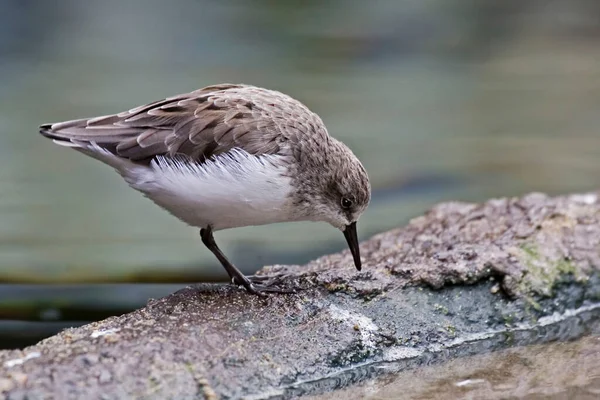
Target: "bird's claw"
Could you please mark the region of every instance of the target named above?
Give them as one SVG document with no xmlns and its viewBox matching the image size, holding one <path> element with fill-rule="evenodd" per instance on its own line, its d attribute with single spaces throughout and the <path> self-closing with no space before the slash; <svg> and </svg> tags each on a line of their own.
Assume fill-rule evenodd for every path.
<svg viewBox="0 0 600 400">
<path fill-rule="evenodd" d="M 261 276 L 253 275 L 255 276 L 245 277 L 239 284 L 236 277 L 232 279 L 232 283 L 239 286 L 243 286 L 249 293 L 264 297 L 268 296 L 269 293 L 290 294 L 296 293 L 296 289 L 282 287 L 278 285 L 283 281 L 284 276 L 279 275 L 277 276 Z"/>
</svg>

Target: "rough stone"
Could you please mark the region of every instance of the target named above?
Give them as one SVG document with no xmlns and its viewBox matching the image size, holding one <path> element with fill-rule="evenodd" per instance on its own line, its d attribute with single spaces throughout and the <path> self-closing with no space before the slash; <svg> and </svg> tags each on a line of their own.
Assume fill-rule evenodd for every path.
<svg viewBox="0 0 600 400">
<path fill-rule="evenodd" d="M 410 222 L 408 226 L 374 236 L 361 244 L 364 263 L 362 272 L 355 271 L 349 251 L 322 257 L 304 266 L 273 266 L 264 268 L 260 274 L 281 274 L 282 284 L 299 288 L 298 293 L 260 298 L 228 285 L 199 285 L 183 289 L 134 312 L 64 331 L 24 350 L 0 351 L 0 382 L 7 398 L 98 398 L 115 399 L 138 398 L 290 398 L 301 394 L 325 392 L 379 375 L 461 356 L 517 345 L 572 338 L 597 330 L 600 311 L 600 203 L 597 193 L 552 198 L 538 193 L 519 198 L 491 200 L 481 205 L 454 202 L 442 204 Z"/>
</svg>

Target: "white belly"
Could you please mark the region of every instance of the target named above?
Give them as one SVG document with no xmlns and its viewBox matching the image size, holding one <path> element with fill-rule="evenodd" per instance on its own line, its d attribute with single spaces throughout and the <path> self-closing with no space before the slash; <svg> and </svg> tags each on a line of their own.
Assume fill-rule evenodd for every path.
<svg viewBox="0 0 600 400">
<path fill-rule="evenodd" d="M 189 225 L 203 228 L 210 225 L 214 230 L 287 221 L 291 219 L 289 204 L 290 178 L 282 176 L 286 169 L 285 164 L 281 162 L 281 156 L 253 156 L 242 150 L 235 149 L 200 165 L 187 163 L 176 159 L 161 157 L 151 163 L 150 168 L 145 168 L 125 177 L 132 187 L 142 192 L 156 203 Z"/>
</svg>

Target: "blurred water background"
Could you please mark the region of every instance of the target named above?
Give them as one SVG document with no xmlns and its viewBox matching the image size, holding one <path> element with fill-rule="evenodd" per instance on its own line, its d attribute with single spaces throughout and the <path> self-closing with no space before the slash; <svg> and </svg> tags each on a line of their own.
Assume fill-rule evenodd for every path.
<svg viewBox="0 0 600 400">
<path fill-rule="evenodd" d="M 600 3 L 596 0 L 383 0 L 203 1 L 111 0 L 88 2 L 77 0 L 1 0 L 0 5 L 0 315 L 0 347 L 20 347 L 63 328 L 140 307 L 151 297 L 165 296 L 186 282 L 227 279 L 221 266 L 200 242 L 197 230 L 184 225 L 132 190 L 108 167 L 40 137 L 36 128 L 42 123 L 114 113 L 164 97 L 221 82 L 246 83 L 283 91 L 302 101 L 323 118 L 330 132 L 353 148 L 369 172 L 374 190 L 372 204 L 358 225 L 361 239 L 402 224 L 442 200 L 480 201 L 490 197 L 520 195 L 534 190 L 555 194 L 598 189 L 600 182 Z M 293 223 L 218 232 L 219 245 L 248 274 L 265 264 L 304 263 L 319 255 L 346 248 L 342 234 L 325 224 Z"/>
</svg>

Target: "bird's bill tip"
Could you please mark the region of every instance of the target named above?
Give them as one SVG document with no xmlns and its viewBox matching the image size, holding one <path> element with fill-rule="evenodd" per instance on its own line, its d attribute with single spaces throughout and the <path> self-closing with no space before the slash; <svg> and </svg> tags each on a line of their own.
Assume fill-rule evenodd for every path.
<svg viewBox="0 0 600 400">
<path fill-rule="evenodd" d="M 347 225 L 343 231 L 345 237 L 350 249 L 351 253 L 353 257 L 355 266 L 358 271 L 360 271 L 362 266 L 362 261 L 361 263 L 359 244 L 356 227 L 356 222 L 352 222 L 351 224 Z"/>
</svg>

